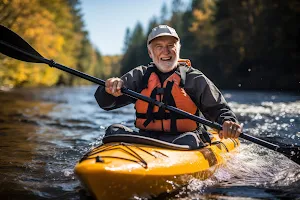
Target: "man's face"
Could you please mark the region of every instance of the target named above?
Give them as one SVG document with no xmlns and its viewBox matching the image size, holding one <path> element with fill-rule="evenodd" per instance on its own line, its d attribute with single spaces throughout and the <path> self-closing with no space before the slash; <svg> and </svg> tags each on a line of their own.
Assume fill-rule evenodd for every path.
<svg viewBox="0 0 300 200">
<path fill-rule="evenodd" d="M 159 70 L 164 73 L 172 71 L 177 65 L 179 59 L 180 45 L 176 38 L 168 36 L 163 36 L 155 39 L 151 42 L 148 51 L 150 57 Z"/>
</svg>

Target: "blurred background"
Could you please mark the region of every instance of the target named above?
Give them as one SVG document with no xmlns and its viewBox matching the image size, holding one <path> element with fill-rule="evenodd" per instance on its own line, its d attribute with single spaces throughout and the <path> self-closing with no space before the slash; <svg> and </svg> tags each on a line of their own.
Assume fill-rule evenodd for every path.
<svg viewBox="0 0 300 200">
<path fill-rule="evenodd" d="M 147 35 L 153 27 L 159 24 L 168 24 L 176 29 L 181 39 L 182 46 L 181 57 L 190 59 L 194 67 L 201 70 L 205 74 L 221 89 L 237 89 L 290 90 L 299 91 L 300 81 L 300 69 L 299 64 L 300 58 L 299 39 L 300 25 L 299 21 L 300 3 L 296 0 L 267 0 L 263 1 L 255 0 L 170 0 L 162 1 L 154 0 L 150 2 L 129 0 L 125 1 L 114 0 L 110 1 L 66 0 L 45 1 L 39 0 L 0 0 L 0 23 L 14 31 L 26 40 L 46 58 L 51 58 L 60 63 L 91 75 L 102 78 L 120 75 L 139 65 L 146 65 L 151 61 L 147 54 L 146 41 Z M 0 55 L 0 88 L 68 85 L 66 86 L 89 84 L 85 81 L 58 70 L 22 62 Z"/>
<path fill-rule="evenodd" d="M 296 0 L 155 0 L 147 1 L 121 0 L 0 0 L 0 24 L 9 28 L 22 37 L 42 55 L 64 65 L 102 79 L 120 75 L 139 65 L 146 65 L 151 61 L 147 54 L 146 39 L 151 29 L 158 24 L 167 24 L 175 28 L 180 36 L 182 45 L 181 57 L 190 59 L 193 67 L 200 70 L 217 85 L 244 127 L 244 132 L 274 143 L 300 145 L 300 51 L 299 47 L 300 19 L 300 3 Z M 93 96 L 98 86 L 47 65 L 22 62 L 0 54 L 0 199 L 74 199 L 86 200 L 90 198 L 81 185 L 73 170 L 77 162 L 87 151 L 100 144 L 107 127 L 115 122 L 134 128 L 135 112 L 133 104 L 110 112 L 100 109 Z M 189 185 L 167 199 L 225 199 L 229 200 L 244 199 L 300 199 L 300 167 L 282 155 L 241 139 L 241 147 L 237 149 L 236 154 L 228 155 L 226 164 L 215 171 L 214 175 L 205 181 L 193 180 Z"/>
</svg>

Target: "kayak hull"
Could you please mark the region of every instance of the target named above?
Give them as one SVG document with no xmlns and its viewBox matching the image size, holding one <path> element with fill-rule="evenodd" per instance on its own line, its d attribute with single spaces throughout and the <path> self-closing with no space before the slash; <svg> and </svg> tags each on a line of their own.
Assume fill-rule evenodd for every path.
<svg viewBox="0 0 300 200">
<path fill-rule="evenodd" d="M 97 199 L 129 199 L 135 196 L 142 197 L 154 197 L 162 193 L 171 192 L 188 183 L 190 180 L 195 178 L 203 180 L 209 178 L 219 166 L 223 162 L 223 158 L 222 154 L 229 152 L 239 145 L 238 139 L 227 139 L 220 142 L 216 134 L 212 144 L 200 149 L 194 150 L 161 147 L 157 147 L 146 144 L 141 144 L 118 142 L 109 142 L 97 147 L 85 155 L 75 167 L 75 172 L 84 186 L 89 192 L 93 196 Z"/>
</svg>

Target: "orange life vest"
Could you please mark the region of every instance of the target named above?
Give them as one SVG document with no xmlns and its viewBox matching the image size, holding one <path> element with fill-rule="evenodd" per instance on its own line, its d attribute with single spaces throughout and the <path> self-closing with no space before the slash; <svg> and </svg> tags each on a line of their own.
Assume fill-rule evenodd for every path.
<svg viewBox="0 0 300 200">
<path fill-rule="evenodd" d="M 176 71 L 165 80 L 163 84 L 161 83 L 159 78 L 155 71 L 158 70 L 153 66 L 149 66 L 146 71 L 143 78 L 144 85 L 141 90 L 141 94 L 155 99 L 164 103 L 167 105 L 173 106 L 180 109 L 193 114 L 198 114 L 198 109 L 196 105 L 189 96 L 184 89 L 182 85 L 182 80 L 180 75 Z M 170 112 L 152 104 L 150 104 L 141 100 L 137 100 L 135 104 L 136 113 L 136 117 L 135 126 L 141 130 L 160 131 L 176 133 L 177 132 L 184 132 L 193 131 L 198 128 L 198 124 L 194 121 L 186 118 L 175 113 Z"/>
</svg>

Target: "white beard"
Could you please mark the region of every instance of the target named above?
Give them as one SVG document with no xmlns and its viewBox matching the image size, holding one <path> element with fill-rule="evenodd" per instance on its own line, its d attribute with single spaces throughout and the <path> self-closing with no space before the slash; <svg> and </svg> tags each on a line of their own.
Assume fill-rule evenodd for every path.
<svg viewBox="0 0 300 200">
<path fill-rule="evenodd" d="M 154 61 L 154 63 L 160 71 L 165 72 L 171 71 L 175 68 L 176 68 L 178 61 L 178 59 L 174 59 L 171 61 L 160 61 L 159 63 Z"/>
</svg>

